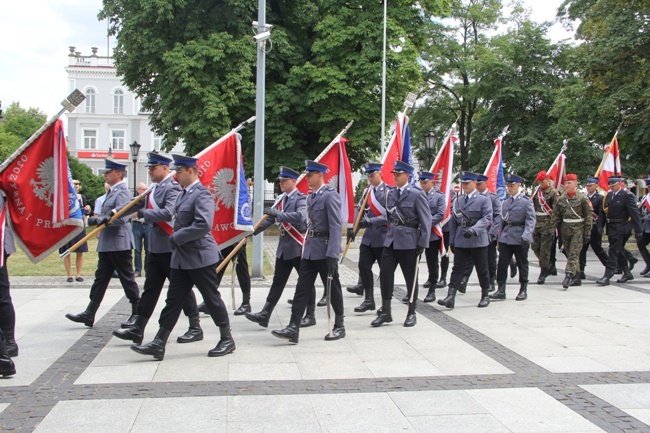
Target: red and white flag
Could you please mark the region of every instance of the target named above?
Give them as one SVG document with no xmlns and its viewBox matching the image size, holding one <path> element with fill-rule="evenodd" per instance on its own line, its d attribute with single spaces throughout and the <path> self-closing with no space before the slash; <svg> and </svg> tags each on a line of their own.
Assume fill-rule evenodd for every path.
<svg viewBox="0 0 650 433">
<path fill-rule="evenodd" d="M 497 194 L 501 200 L 505 200 L 506 196 L 506 189 L 503 166 L 502 153 L 502 144 L 504 136 L 507 134 L 508 126 L 506 126 L 501 134 L 494 142 L 494 150 L 484 173 L 488 178 L 486 182 L 488 191 Z"/>
<path fill-rule="evenodd" d="M 450 130 L 441 148 L 438 153 L 430 170 L 434 175 L 434 180 L 436 188 L 445 195 L 446 208 L 443 220 L 431 229 L 434 233 L 441 238 L 441 252 L 447 251 L 443 240 L 442 226 L 450 219 L 451 213 L 453 168 L 454 160 L 454 147 L 458 139 L 454 124 Z"/>
<path fill-rule="evenodd" d="M 203 186 L 210 190 L 215 203 L 215 212 L 212 233 L 220 248 L 222 249 L 238 242 L 253 230 L 253 223 L 251 217 L 251 211 L 241 151 L 240 135 L 234 131 L 227 134 L 196 155 L 200 181 Z"/>
<path fill-rule="evenodd" d="M 608 180 L 609 176 L 622 175 L 622 173 L 617 135 L 615 135 L 610 145 L 606 147 L 603 159 L 600 166 L 597 171 L 595 177 L 599 177 L 599 187 L 607 191 L 609 190 Z"/>
<path fill-rule="evenodd" d="M 547 177 L 554 182 L 555 187 L 560 193 L 564 191 L 564 187 L 566 172 L 566 155 L 563 154 L 563 149 L 558 155 L 550 167 L 547 172 Z"/>
<path fill-rule="evenodd" d="M 15 240 L 32 262 L 37 263 L 41 260 L 77 235 L 84 227 L 81 211 L 68 166 L 66 141 L 62 121 L 56 118 L 47 126 L 40 135 L 31 138 L 26 142 L 0 166 L 0 188 L 5 192 L 7 211 L 6 217 L 15 235 Z"/>
<path fill-rule="evenodd" d="M 401 160 L 410 163 L 409 160 L 410 155 L 405 155 L 404 151 L 405 137 L 409 119 L 404 113 L 399 112 L 398 114 L 394 132 L 382 158 L 382 178 L 385 183 L 391 186 L 395 187 L 394 177 L 391 173 L 394 167 L 394 161 Z"/>
<path fill-rule="evenodd" d="M 325 183 L 332 187 L 340 194 L 341 200 L 341 214 L 342 222 L 348 225 L 346 227 L 352 227 L 354 222 L 354 199 L 351 168 L 346 149 L 348 139 L 338 136 L 326 148 L 314 161 L 327 165 L 329 168 L 325 175 L 324 179 Z M 303 173 L 297 180 L 297 189 L 306 195 L 310 193 L 307 179 Z"/>
</svg>

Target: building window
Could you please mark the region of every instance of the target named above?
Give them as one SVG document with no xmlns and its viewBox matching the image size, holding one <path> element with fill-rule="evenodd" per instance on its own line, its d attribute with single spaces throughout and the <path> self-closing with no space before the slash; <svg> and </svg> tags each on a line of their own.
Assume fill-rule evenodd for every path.
<svg viewBox="0 0 650 433">
<path fill-rule="evenodd" d="M 83 143 L 84 149 L 96 149 L 97 139 L 97 132 L 96 130 L 92 130 L 84 129 L 83 132 Z"/>
<path fill-rule="evenodd" d="M 126 131 L 124 130 L 111 130 L 111 145 L 113 150 L 124 150 L 125 148 L 125 135 Z"/>
<path fill-rule="evenodd" d="M 153 138 L 153 150 L 158 151 L 162 150 L 161 149 L 162 141 L 162 137 L 160 136 L 154 135 Z"/>
<path fill-rule="evenodd" d="M 95 113 L 95 101 L 96 93 L 94 89 L 90 88 L 88 88 L 85 92 L 85 113 Z"/>
<path fill-rule="evenodd" d="M 114 100 L 113 102 L 113 106 L 114 114 L 123 114 L 124 110 L 124 92 L 120 89 L 116 89 L 113 94 Z"/>
</svg>

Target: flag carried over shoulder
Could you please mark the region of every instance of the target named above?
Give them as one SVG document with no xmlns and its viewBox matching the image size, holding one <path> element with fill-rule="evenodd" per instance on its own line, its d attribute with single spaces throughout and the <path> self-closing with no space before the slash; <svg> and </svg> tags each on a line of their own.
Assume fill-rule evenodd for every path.
<svg viewBox="0 0 650 433">
<path fill-rule="evenodd" d="M 222 249 L 236 243 L 251 232 L 253 228 L 249 198 L 241 150 L 241 137 L 234 129 L 195 156 L 198 160 L 199 180 L 211 193 L 215 203 L 215 212 L 212 233 L 220 248 Z"/>
<path fill-rule="evenodd" d="M 454 156 L 454 148 L 455 144 L 458 140 L 456 129 L 456 124 L 454 124 L 449 131 L 434 161 L 430 170 L 434 175 L 434 180 L 436 188 L 445 195 L 446 208 L 443 220 L 431 229 L 441 240 L 441 252 L 447 251 L 443 240 L 442 226 L 449 220 L 451 215 L 452 187 Z"/>
<path fill-rule="evenodd" d="M 352 181 L 352 176 L 350 164 L 347 154 L 346 145 L 349 140 L 341 136 L 351 126 L 351 122 L 325 149 L 315 160 L 328 166 L 329 170 L 325 173 L 324 182 L 335 189 L 339 194 L 341 198 L 341 215 L 342 221 L 348 227 L 352 227 L 354 223 L 354 197 Z M 303 173 L 297 180 L 297 189 L 306 195 L 310 193 L 307 179 Z"/>
<path fill-rule="evenodd" d="M 566 148 L 566 140 L 560 152 L 554 161 L 549 168 L 547 172 L 548 178 L 554 182 L 554 185 L 558 192 L 562 193 L 564 189 L 565 178 L 566 174 L 566 156 L 564 152 Z"/>
<path fill-rule="evenodd" d="M 411 150 L 409 122 L 409 118 L 403 112 L 398 113 L 394 131 L 389 144 L 382 158 L 382 178 L 385 183 L 393 187 L 395 186 L 393 177 L 391 173 L 394 167 L 394 161 L 401 160 L 413 166 L 413 156 Z M 415 180 L 411 178 L 411 183 Z"/>
<path fill-rule="evenodd" d="M 500 135 L 494 142 L 495 147 L 492 155 L 484 173 L 484 175 L 488 177 L 487 184 L 487 189 L 491 192 L 497 194 L 502 201 L 506 198 L 506 189 L 503 166 L 502 151 L 502 143 L 504 138 L 508 131 L 508 126 L 506 126 Z"/>
<path fill-rule="evenodd" d="M 7 219 L 15 235 L 16 241 L 33 263 L 37 263 L 76 236 L 84 227 L 81 209 L 76 191 L 73 186 L 67 159 L 67 148 L 62 120 L 54 118 L 26 142 L 0 166 L 0 187 L 6 195 Z"/>
<path fill-rule="evenodd" d="M 608 180 L 609 176 L 622 175 L 622 173 L 617 135 L 618 131 L 616 132 L 609 146 L 605 148 L 603 159 L 595 175 L 599 180 L 598 186 L 608 192 L 609 189 Z"/>
</svg>

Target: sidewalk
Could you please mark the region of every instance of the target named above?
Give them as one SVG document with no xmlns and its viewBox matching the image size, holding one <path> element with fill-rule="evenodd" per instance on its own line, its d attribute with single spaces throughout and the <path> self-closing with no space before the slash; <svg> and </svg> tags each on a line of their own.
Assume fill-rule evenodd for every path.
<svg viewBox="0 0 650 433">
<path fill-rule="evenodd" d="M 162 363 L 130 351 L 127 342 L 112 337 L 111 331 L 131 313 L 118 281 L 112 281 L 92 330 L 64 319 L 64 314 L 85 309 L 91 282 L 66 283 L 62 277 L 11 278 L 12 294 L 17 311 L 16 335 L 20 349 L 15 377 L 0 380 L 0 432 L 113 432 L 386 432 L 650 432 L 650 280 L 637 275 L 641 267 L 634 269 L 635 281 L 598 288 L 594 283 L 604 272 L 596 258 L 590 255 L 584 285 L 562 290 L 564 262 L 558 262 L 559 276 L 549 277 L 545 285 L 534 284 L 539 271 L 531 251 L 529 300 L 515 303 L 518 282 L 508 280 L 508 300 L 492 302 L 487 309 L 477 309 L 480 290 L 474 273 L 465 295 L 458 295 L 454 311 L 434 304 L 418 303 L 418 324 L 413 328 L 402 327 L 407 307 L 398 301 L 405 294 L 402 272 L 397 270 L 392 324 L 370 328 L 375 312 L 353 313 L 362 298 L 344 291 L 347 338 L 333 342 L 322 341 L 328 329 L 326 308 L 317 308 L 317 326 L 300 330 L 300 344 L 290 345 L 269 333 L 287 324 L 296 278 L 294 274 L 266 329 L 241 317 L 230 316 L 237 350 L 224 358 L 208 358 L 206 354 L 218 341 L 218 330 L 208 316 L 201 316 L 206 339 L 192 344 L 177 344 L 175 338 L 187 329 L 187 319 L 182 315 L 171 337 Z M 340 268 L 342 286 L 355 284 L 359 244 L 354 244 Z M 254 312 L 262 308 L 272 276 L 253 281 L 252 300 Z M 156 320 L 165 302 L 161 299 L 146 331 L 145 341 L 151 341 L 157 330 Z M 220 291 L 228 308 L 232 309 L 230 274 Z M 278 238 L 266 236 L 265 251 L 273 262 Z M 427 274 L 424 258 L 419 268 L 421 282 Z M 375 288 L 375 301 L 380 301 L 378 282 Z M 446 289 L 437 290 L 437 297 L 446 296 Z M 322 284 L 317 280 L 317 295 L 322 294 Z M 242 300 L 236 287 L 236 305 Z"/>
</svg>

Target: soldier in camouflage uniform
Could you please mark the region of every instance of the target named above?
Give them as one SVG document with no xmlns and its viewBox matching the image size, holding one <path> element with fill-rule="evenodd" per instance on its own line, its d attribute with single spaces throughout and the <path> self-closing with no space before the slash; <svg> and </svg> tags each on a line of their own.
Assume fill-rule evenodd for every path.
<svg viewBox="0 0 650 433">
<path fill-rule="evenodd" d="M 554 208 L 551 220 L 550 230 L 553 236 L 557 227 L 561 224 L 562 240 L 567 257 L 567 264 L 565 270 L 565 278 L 562 284 L 565 289 L 571 286 L 581 286 L 580 271 L 580 253 L 584 244 L 589 245 L 592 225 L 592 211 L 591 202 L 584 193 L 576 190 L 578 182 L 576 174 L 568 174 L 565 179 L 565 191 L 559 198 Z"/>
<path fill-rule="evenodd" d="M 540 171 L 535 178 L 539 185 L 533 196 L 533 202 L 536 215 L 536 225 L 533 234 L 533 241 L 532 248 L 539 261 L 541 270 L 537 283 L 544 284 L 546 278 L 549 274 L 551 249 L 553 248 L 553 238 L 550 234 L 551 222 L 551 218 L 558 196 L 557 190 L 551 185 L 551 181 L 546 171 Z"/>
</svg>

